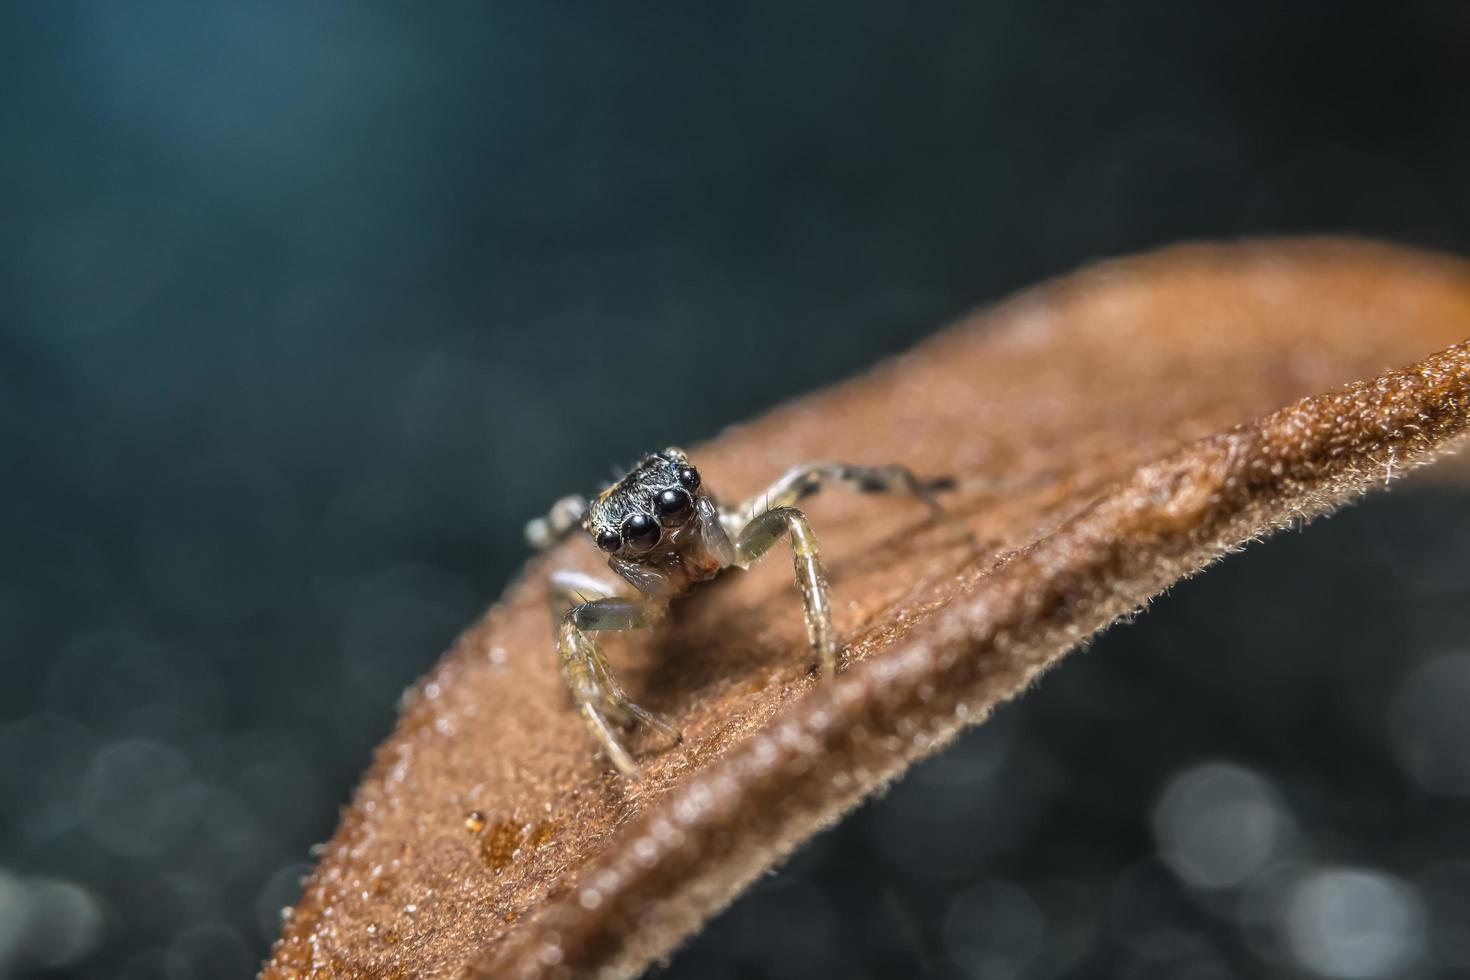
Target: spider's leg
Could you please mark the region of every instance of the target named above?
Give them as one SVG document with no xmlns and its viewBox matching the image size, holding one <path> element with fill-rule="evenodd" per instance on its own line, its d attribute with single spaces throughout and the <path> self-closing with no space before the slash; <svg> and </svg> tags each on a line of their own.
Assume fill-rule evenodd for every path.
<svg viewBox="0 0 1470 980">
<path fill-rule="evenodd" d="M 954 482 L 951 478 L 920 479 L 907 467 L 895 464 L 874 466 L 856 465 L 820 461 L 800 465 L 789 470 L 767 488 L 725 514 L 727 529 L 736 534 L 763 512 L 791 506 L 822 489 L 828 483 L 841 482 L 862 493 L 883 493 L 907 495 L 923 501 L 936 515 L 942 510 L 935 492 L 951 488 Z"/>
<path fill-rule="evenodd" d="M 547 597 L 554 621 L 558 619 L 571 607 L 590 600 L 623 595 L 626 587 L 620 583 L 572 569 L 558 569 L 549 576 L 547 582 Z"/>
<path fill-rule="evenodd" d="M 588 506 L 587 500 L 577 494 L 557 500 L 547 515 L 533 519 L 525 527 L 525 536 L 528 544 L 539 550 L 544 550 L 562 541 L 579 528 Z"/>
<path fill-rule="evenodd" d="M 605 658 L 594 644 L 591 665 L 598 682 L 602 688 L 606 705 L 611 712 L 645 725 L 677 743 L 683 743 L 683 734 L 677 728 L 656 714 L 643 708 L 631 700 L 612 672 Z"/>
<path fill-rule="evenodd" d="M 664 614 L 662 603 L 600 593 L 607 587 L 591 577 L 564 571 L 553 576 L 549 590 L 554 604 L 567 599 L 576 602 L 557 616 L 556 637 L 558 653 L 567 687 L 592 732 L 617 769 L 625 776 L 637 777 L 637 766 L 608 723 L 608 716 L 621 720 L 636 720 L 678 741 L 681 735 L 675 728 L 631 700 L 616 679 L 604 655 L 588 634 L 600 630 L 634 630 L 650 625 Z"/>
<path fill-rule="evenodd" d="M 811 526 L 803 513 L 794 507 L 782 506 L 762 512 L 744 526 L 735 542 L 736 564 L 742 568 L 747 567 L 762 556 L 783 537 L 789 536 L 796 580 L 802 595 L 808 638 L 825 677 L 835 674 L 837 654 L 831 615 L 827 581 Z"/>
</svg>

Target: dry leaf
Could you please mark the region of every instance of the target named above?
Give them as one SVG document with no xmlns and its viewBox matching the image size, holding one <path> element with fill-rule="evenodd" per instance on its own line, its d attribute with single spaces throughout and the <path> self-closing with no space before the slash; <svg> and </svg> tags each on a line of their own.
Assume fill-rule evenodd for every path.
<svg viewBox="0 0 1470 980">
<path fill-rule="evenodd" d="M 597 568 L 596 552 L 581 540 L 539 559 L 406 699 L 400 726 L 381 748 L 277 943 L 266 977 L 508 977 L 628 975 L 667 952 L 793 847 L 1017 691 L 1069 648 L 1234 547 L 1396 477 L 1450 447 L 1470 426 L 1470 345 L 1449 346 L 1470 336 L 1470 269 L 1462 261 L 1368 243 L 1318 240 L 1177 248 L 1084 271 L 963 323 L 871 373 L 779 409 L 693 451 L 709 485 L 730 498 L 754 491 L 795 461 L 905 462 L 923 473 L 955 473 L 961 483 L 947 503 L 971 534 L 904 500 L 823 494 L 808 507 L 829 565 L 846 669 L 831 686 L 814 679 L 788 561 L 776 558 L 694 594 L 657 631 L 608 644 L 634 699 L 677 720 L 687 738 L 676 748 L 645 732 L 631 738 L 645 775 L 635 784 L 611 776 L 561 688 L 541 581 L 556 563 Z"/>
</svg>

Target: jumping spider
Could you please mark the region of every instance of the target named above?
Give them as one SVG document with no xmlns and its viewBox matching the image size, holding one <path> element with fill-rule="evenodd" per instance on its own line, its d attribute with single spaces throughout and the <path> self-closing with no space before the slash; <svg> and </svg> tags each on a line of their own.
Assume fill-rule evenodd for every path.
<svg viewBox="0 0 1470 980">
<path fill-rule="evenodd" d="M 607 555 L 609 567 L 638 593 L 630 597 L 622 587 L 573 570 L 561 569 L 550 575 L 548 586 L 557 650 L 570 695 L 611 761 L 625 777 L 636 778 L 639 769 L 608 722 L 642 723 L 677 741 L 682 737 L 674 727 L 631 701 L 589 635 L 595 631 L 640 629 L 661 620 L 671 600 L 732 567 L 747 568 L 785 536 L 789 536 L 797 583 L 802 594 L 808 638 L 825 677 L 834 675 L 837 658 L 826 579 L 810 524 L 796 503 L 835 479 L 864 492 L 908 494 L 940 512 L 934 493 L 951 485 L 949 479 L 919 480 L 907 467 L 810 463 L 792 468 L 761 493 L 731 510 L 720 507 L 683 451 L 673 447 L 645 456 L 634 470 L 589 501 L 579 495 L 562 498 L 546 516 L 528 523 L 525 534 L 532 547 L 546 549 L 582 528 Z"/>
</svg>

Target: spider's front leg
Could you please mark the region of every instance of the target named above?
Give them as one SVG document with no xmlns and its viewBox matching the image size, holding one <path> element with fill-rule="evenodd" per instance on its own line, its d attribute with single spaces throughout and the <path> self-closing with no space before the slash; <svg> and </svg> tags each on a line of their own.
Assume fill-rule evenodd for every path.
<svg viewBox="0 0 1470 980">
<path fill-rule="evenodd" d="M 947 477 L 920 479 L 907 467 L 895 464 L 874 466 L 824 462 L 805 463 L 788 470 L 769 487 L 732 510 L 720 513 L 720 524 L 736 540 L 733 564 L 746 568 L 784 536 L 789 535 L 796 578 L 802 593 L 808 637 L 826 677 L 834 675 L 837 657 L 826 578 L 812 529 L 804 514 L 792 505 L 822 489 L 829 482 L 843 483 L 865 493 L 886 493 L 912 496 L 926 504 L 934 514 L 944 513 L 934 494 L 953 487 L 954 481 Z"/>
<path fill-rule="evenodd" d="M 607 720 L 642 723 L 678 742 L 682 740 L 680 732 L 665 721 L 633 702 L 615 678 L 604 655 L 588 634 L 600 630 L 633 630 L 651 625 L 663 616 L 666 606 L 663 600 L 624 597 L 610 594 L 613 590 L 597 580 L 573 571 L 554 572 L 548 585 L 559 656 L 566 684 L 589 728 L 615 766 L 624 776 L 636 779 L 639 769 Z"/>
<path fill-rule="evenodd" d="M 735 564 L 744 569 L 761 557 L 784 536 L 789 536 L 795 575 L 803 599 L 805 622 L 811 646 L 821 666 L 824 677 L 830 678 L 836 673 L 837 653 L 831 616 L 828 584 L 813 531 L 805 515 L 795 507 L 781 506 L 760 513 L 744 525 L 735 542 Z"/>
</svg>

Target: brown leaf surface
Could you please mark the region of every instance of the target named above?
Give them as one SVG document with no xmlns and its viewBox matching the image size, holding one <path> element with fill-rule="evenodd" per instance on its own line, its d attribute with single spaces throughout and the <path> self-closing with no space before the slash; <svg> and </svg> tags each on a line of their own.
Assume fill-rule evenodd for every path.
<svg viewBox="0 0 1470 980">
<path fill-rule="evenodd" d="M 827 557 L 846 668 L 830 686 L 814 679 L 788 562 L 780 556 L 692 595 L 658 631 L 608 645 L 633 697 L 679 722 L 687 740 L 673 748 L 642 732 L 631 738 L 645 773 L 636 784 L 612 778 L 562 691 L 540 581 L 556 562 L 596 568 L 595 550 L 580 540 L 536 561 L 407 698 L 399 726 L 380 750 L 276 945 L 265 977 L 504 977 L 628 975 L 669 950 L 797 844 L 1017 691 L 1069 648 L 1238 544 L 1317 512 L 1428 460 L 1470 427 L 1470 345 L 1449 346 L 1470 336 L 1470 267 L 1458 260 L 1362 242 L 1316 240 L 1181 247 L 1088 269 L 962 323 L 874 371 L 731 430 L 693 453 L 708 483 L 729 498 L 755 491 L 790 464 L 812 458 L 905 463 L 924 473 L 956 473 L 962 482 L 948 502 L 974 538 L 903 500 L 823 494 L 808 508 Z"/>
</svg>

